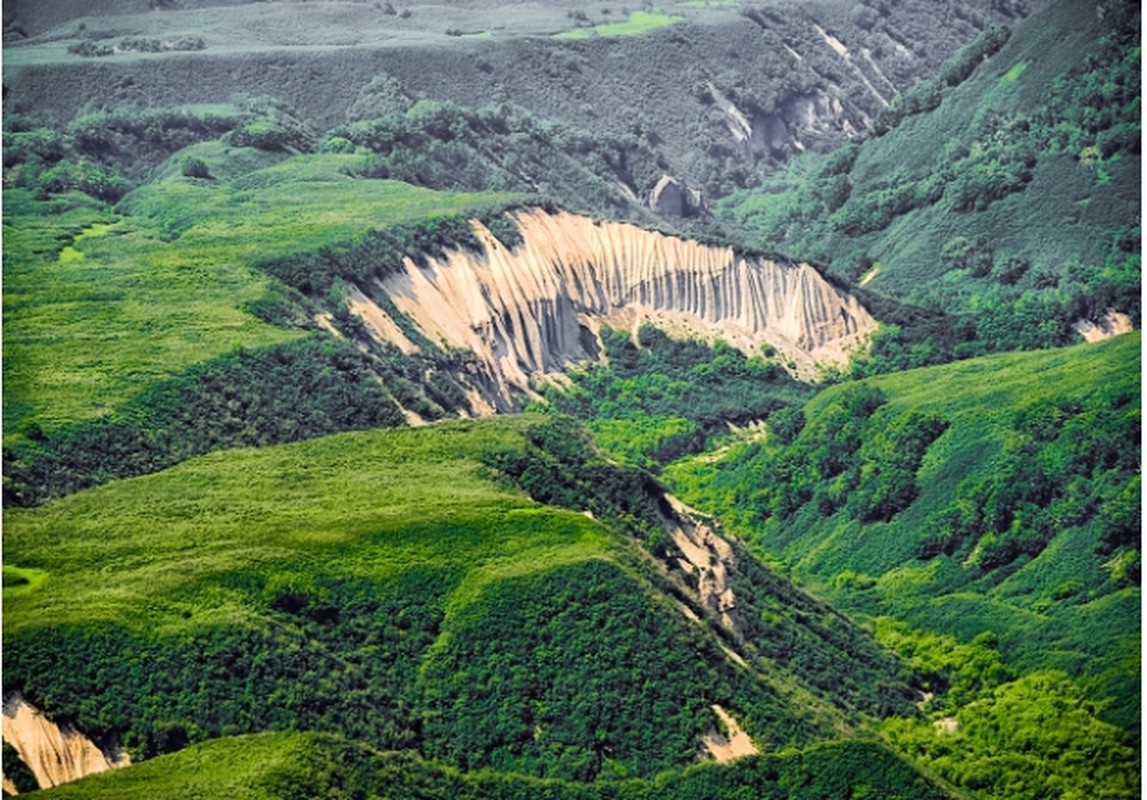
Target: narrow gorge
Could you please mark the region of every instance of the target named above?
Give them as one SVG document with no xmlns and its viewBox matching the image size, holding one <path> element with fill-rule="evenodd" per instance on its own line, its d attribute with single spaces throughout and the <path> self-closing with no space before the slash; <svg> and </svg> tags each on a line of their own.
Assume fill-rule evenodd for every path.
<svg viewBox="0 0 1147 800">
<path fill-rule="evenodd" d="M 445 349 L 467 350 L 477 358 L 470 380 L 482 396 L 479 413 L 516 410 L 519 396 L 530 396 L 539 382 L 578 364 L 601 359 L 601 326 L 633 331 L 648 322 L 674 335 L 712 341 L 720 339 L 748 355 L 761 355 L 770 347 L 795 375 L 813 378 L 822 367 L 845 365 L 851 353 L 862 347 L 878 324 L 854 296 L 831 284 L 811 266 L 739 254 L 733 248 L 706 245 L 617 222 L 601 222 L 565 212 L 553 213 L 535 209 L 512 212 L 523 241 L 509 248 L 477 220 L 471 224 L 484 251 L 455 250 L 420 264 L 406 258 L 404 271 L 368 286 L 350 286 L 351 308 L 376 340 L 396 345 L 407 353 L 418 351 L 421 337 Z"/>
</svg>

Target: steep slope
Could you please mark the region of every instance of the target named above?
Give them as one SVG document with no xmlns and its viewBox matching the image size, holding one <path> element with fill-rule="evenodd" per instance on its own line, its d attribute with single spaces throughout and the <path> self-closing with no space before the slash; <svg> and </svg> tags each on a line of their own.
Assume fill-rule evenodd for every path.
<svg viewBox="0 0 1147 800">
<path fill-rule="evenodd" d="M 448 764 L 584 781 L 614 775 L 649 775 L 695 763 L 721 708 L 759 745 L 772 750 L 852 735 L 863 719 L 909 709 L 910 690 L 895 661 L 863 632 L 791 586 L 753 577 L 751 590 L 739 588 L 754 567 L 752 557 L 723 545 L 716 550 L 739 613 L 755 621 L 766 606 L 780 611 L 771 628 L 783 647 L 749 641 L 723 628 L 693 567 L 683 576 L 675 556 L 654 557 L 623 532 L 630 524 L 600 502 L 617 497 L 658 526 L 659 491 L 647 477 L 612 466 L 589 450 L 588 439 L 534 417 L 514 416 L 406 430 L 345 434 L 290 446 L 214 454 L 147 478 L 112 483 L 35 509 L 5 511 L 5 563 L 44 570 L 48 577 L 28 592 L 5 590 L 5 686 L 101 742 L 121 742 L 137 761 L 231 734 L 296 729 L 336 732 L 379 749 L 413 749 Z M 540 504 L 489 480 L 490 468 L 541 463 L 567 510 Z M 854 677 L 842 686 L 821 672 L 828 663 Z M 823 626 L 802 623 L 803 614 L 824 621 Z"/>
<path fill-rule="evenodd" d="M 938 76 L 922 81 L 880 116 L 865 139 L 822 160 L 808 158 L 759 193 L 745 193 L 719 204 L 718 214 L 743 224 L 758 245 L 824 263 L 833 273 L 864 283 L 865 288 L 937 310 L 967 315 L 954 329 L 965 328 L 963 355 L 1024 347 L 1057 346 L 1076 341 L 1076 324 L 1097 324 L 1113 310 L 1140 322 L 1140 11 L 1137 3 L 1094 5 L 1062 0 L 1048 4 L 1010 29 L 987 34 L 950 61 Z M 938 356 L 941 347 L 916 354 Z"/>
<path fill-rule="evenodd" d="M 17 692 L 5 695 L 3 706 L 3 738 L 5 743 L 13 747 L 19 757 L 31 770 L 40 788 L 49 788 L 117 767 L 129 766 L 130 761 L 127 757 L 113 758 L 104 753 L 90 740 L 81 734 L 58 725 L 46 719 L 40 710 L 31 705 Z"/>
<path fill-rule="evenodd" d="M 682 335 L 726 342 L 751 355 L 771 344 L 804 375 L 814 374 L 818 366 L 842 365 L 876 328 L 876 322 L 854 297 L 828 283 L 812 267 L 740 256 L 730 248 L 711 247 L 618 223 L 597 223 L 584 217 L 533 210 L 513 214 L 523 242 L 510 250 L 479 224 L 474 231 L 485 252 L 455 251 L 420 265 L 407 258 L 403 273 L 383 279 L 368 290 L 390 299 L 398 313 L 406 315 L 426 340 L 473 353 L 485 374 L 488 397 L 495 409 L 515 408 L 515 395 L 530 392 L 536 378 L 559 373 L 577 363 L 593 360 L 603 351 L 597 334 L 602 324 L 635 331 L 645 321 Z M 417 347 L 383 309 L 359 300 L 354 309 L 380 341 L 393 341 L 409 352 Z"/>
<path fill-rule="evenodd" d="M 932 677 L 928 709 L 939 727 L 906 723 L 895 731 L 905 746 L 941 765 L 944 776 L 992 797 L 1041 797 L 1071 776 L 1052 766 L 1063 747 L 1032 731 L 1060 727 L 1085 749 L 1099 753 L 1108 766 L 1075 787 L 1087 795 L 1106 784 L 1116 796 L 1130 796 L 1140 722 L 1140 335 L 1136 333 L 1064 350 L 977 359 L 835 387 L 818 394 L 806 407 L 807 422 L 792 442 L 734 446 L 722 459 L 696 459 L 667 469 L 668 481 L 693 505 L 717 514 L 751 538 L 752 546 L 849 611 L 872 618 L 882 637 Z M 1033 737 L 1030 755 L 987 779 L 993 752 L 1018 747 L 1025 736 Z M 1027 704 L 1031 713 L 1004 721 L 1015 707 Z"/>
</svg>

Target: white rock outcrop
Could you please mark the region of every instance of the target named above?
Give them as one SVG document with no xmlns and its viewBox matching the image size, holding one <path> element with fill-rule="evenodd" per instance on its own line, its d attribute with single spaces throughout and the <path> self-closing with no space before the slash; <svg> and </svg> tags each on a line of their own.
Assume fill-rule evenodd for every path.
<svg viewBox="0 0 1147 800">
<path fill-rule="evenodd" d="M 702 606 L 712 612 L 725 629 L 739 638 L 743 635 L 736 614 L 736 595 L 729 582 L 729 570 L 736 565 L 732 545 L 703 521 L 701 515 L 672 495 L 664 495 L 673 516 L 664 518 L 662 522 L 682 556 L 677 566 L 682 572 L 695 574 L 697 581 L 697 596 Z"/>
<path fill-rule="evenodd" d="M 711 708 L 719 720 L 721 729 L 713 728 L 703 737 L 702 744 L 707 754 L 719 763 L 727 763 L 741 757 L 758 754 L 760 750 L 738 723 L 722 706 L 714 704 Z"/>
<path fill-rule="evenodd" d="M 416 347 L 381 307 L 369 301 L 369 296 L 384 293 L 433 343 L 474 352 L 482 373 L 473 380 L 496 410 L 513 410 L 517 393 L 529 393 L 537 380 L 601 357 L 600 326 L 631 330 L 648 321 L 671 333 L 713 341 L 719 338 L 748 354 L 759 354 L 763 345 L 771 345 L 802 374 L 810 375 L 823 365 L 839 365 L 875 331 L 876 323 L 854 297 L 830 284 L 811 266 L 740 257 L 731 248 L 710 246 L 621 223 L 601 222 L 573 214 L 532 210 L 513 213 L 524 241 L 511 251 L 476 221 L 473 226 L 485 252 L 454 251 L 420 266 L 406 259 L 404 271 L 353 295 L 353 310 L 380 341 L 389 341 L 408 351 Z"/>
<path fill-rule="evenodd" d="M 23 762 L 30 768 L 41 789 L 49 788 L 99 772 L 130 764 L 126 754 L 111 759 L 89 739 L 80 733 L 61 727 L 48 719 L 17 692 L 5 697 L 3 703 L 3 740 L 14 748 Z"/>
<path fill-rule="evenodd" d="M 1128 315 L 1109 309 L 1105 315 L 1098 320 L 1077 320 L 1071 327 L 1089 343 L 1094 343 L 1133 331 L 1134 327 L 1132 320 Z"/>
</svg>

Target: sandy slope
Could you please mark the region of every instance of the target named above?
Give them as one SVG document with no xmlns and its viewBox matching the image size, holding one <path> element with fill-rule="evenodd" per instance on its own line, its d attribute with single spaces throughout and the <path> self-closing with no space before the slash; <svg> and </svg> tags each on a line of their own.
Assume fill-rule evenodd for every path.
<svg viewBox="0 0 1147 800">
<path fill-rule="evenodd" d="M 725 734 L 715 729 L 704 736 L 702 742 L 705 749 L 716 761 L 724 763 L 743 756 L 759 754 L 759 750 L 747 733 L 742 729 L 734 718 L 720 705 L 713 705 L 711 708 L 720 720 Z"/>
<path fill-rule="evenodd" d="M 41 788 L 48 788 L 92 774 L 131 763 L 126 755 L 112 761 L 89 739 L 77 732 L 60 727 L 48 719 L 17 692 L 3 699 L 3 740 L 14 748 L 33 773 Z"/>
</svg>

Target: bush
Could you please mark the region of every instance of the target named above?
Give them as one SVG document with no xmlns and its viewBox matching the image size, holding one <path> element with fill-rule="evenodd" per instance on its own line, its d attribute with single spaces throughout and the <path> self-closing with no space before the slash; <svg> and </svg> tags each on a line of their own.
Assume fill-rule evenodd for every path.
<svg viewBox="0 0 1147 800">
<path fill-rule="evenodd" d="M 660 526 L 659 509 L 661 490 L 655 481 L 640 469 L 611 464 L 600 455 L 586 430 L 569 416 L 557 415 L 526 430 L 527 446 L 524 451 L 509 450 L 491 452 L 483 457 L 484 463 L 519 486 L 537 501 L 581 511 L 590 511 L 595 517 L 612 523 L 643 540 Z"/>
<path fill-rule="evenodd" d="M 191 178 L 202 179 L 211 179 L 212 177 L 206 163 L 201 159 L 192 157 L 187 159 L 183 162 L 182 171 L 183 176 Z"/>
<path fill-rule="evenodd" d="M 39 179 L 39 187 L 42 194 L 55 194 L 73 190 L 77 190 L 108 203 L 114 203 L 123 197 L 130 187 L 118 172 L 101 164 L 86 160 L 75 162 L 62 162 L 44 172 Z"/>
<path fill-rule="evenodd" d="M 79 116 L 62 131 L 27 126 L 27 119 L 5 120 L 4 159 L 6 184 L 38 190 L 42 195 L 79 190 L 106 202 L 115 202 L 171 155 L 195 143 L 217 137 L 239 124 L 239 117 L 222 115 L 197 116 L 180 109 L 140 109 L 123 107 Z"/>
<path fill-rule="evenodd" d="M 547 387 L 546 398 L 560 411 L 591 421 L 601 444 L 618 456 L 651 467 L 702 449 L 711 437 L 728 433 L 729 424 L 745 426 L 767 419 L 784 406 L 801 406 L 813 390 L 789 377 L 780 366 L 750 357 L 720 342 L 712 346 L 696 340 L 676 340 L 648 324 L 638 330 L 639 344 L 632 343 L 629 332 L 603 328 L 600 333 L 608 363 L 572 373 L 572 388 Z M 663 436 L 667 424 L 673 428 L 673 435 Z"/>
<path fill-rule="evenodd" d="M 1014 433 L 1000 457 L 998 469 L 988 478 L 965 481 L 958 487 L 954 501 L 931 520 L 936 530 L 929 545 L 921 551 L 925 557 L 937 550 L 953 553 L 960 546 L 978 541 L 978 566 L 985 572 L 1007 566 L 1022 556 L 1037 556 L 1061 530 L 1091 525 L 1100 543 L 1097 551 L 1103 556 L 1137 545 L 1139 490 L 1136 450 L 1118 443 L 1138 439 L 1141 419 L 1133 398 L 1099 396 L 1082 405 L 1036 403 L 1015 417 Z"/>
<path fill-rule="evenodd" d="M 962 48 L 942 64 L 940 70 L 940 80 L 950 86 L 958 85 L 968 78 L 981 63 L 1000 49 L 1010 37 L 1011 31 L 1008 27 L 996 25 L 986 29 L 971 43 Z"/>
<path fill-rule="evenodd" d="M 296 127 L 286 125 L 273 121 L 261 120 L 247 124 L 230 133 L 230 143 L 236 147 L 249 147 L 270 152 L 283 151 L 308 152 L 311 146 L 311 138 L 306 132 Z"/>
<path fill-rule="evenodd" d="M 882 391 L 862 383 L 845 387 L 826 410 L 818 416 L 815 427 L 804 426 L 790 441 L 777 436 L 778 447 L 769 447 L 753 459 L 763 479 L 756 502 L 761 515 L 787 521 L 806 505 L 814 504 L 822 516 L 829 516 L 845 506 L 852 517 L 863 522 L 888 521 L 908 507 L 917 496 L 916 474 L 930 445 L 946 430 L 946 423 L 934 415 L 913 412 L 895 419 L 893 423 L 873 417 L 886 401 Z M 783 424 L 792 412 L 780 412 Z M 786 423 L 795 428 L 796 417 Z"/>
<path fill-rule="evenodd" d="M 324 248 L 314 255 L 300 254 L 265 262 L 259 265 L 265 271 L 305 294 L 315 297 L 328 293 L 337 279 L 363 284 L 399 273 L 404 269 L 403 259 L 408 257 L 423 264 L 427 258 L 441 258 L 447 250 L 464 248 L 478 253 L 482 245 L 475 236 L 466 215 L 454 214 L 429 217 L 410 223 L 396 224 L 382 230 L 371 231 L 346 244 Z M 491 212 L 487 219 L 496 220 L 499 214 Z M 511 223 L 500 229 L 505 233 Z"/>
<path fill-rule="evenodd" d="M 803 429 L 806 423 L 806 419 L 803 409 L 798 405 L 781 407 L 767 417 L 770 432 L 775 440 L 782 444 L 791 444 Z"/>
</svg>

